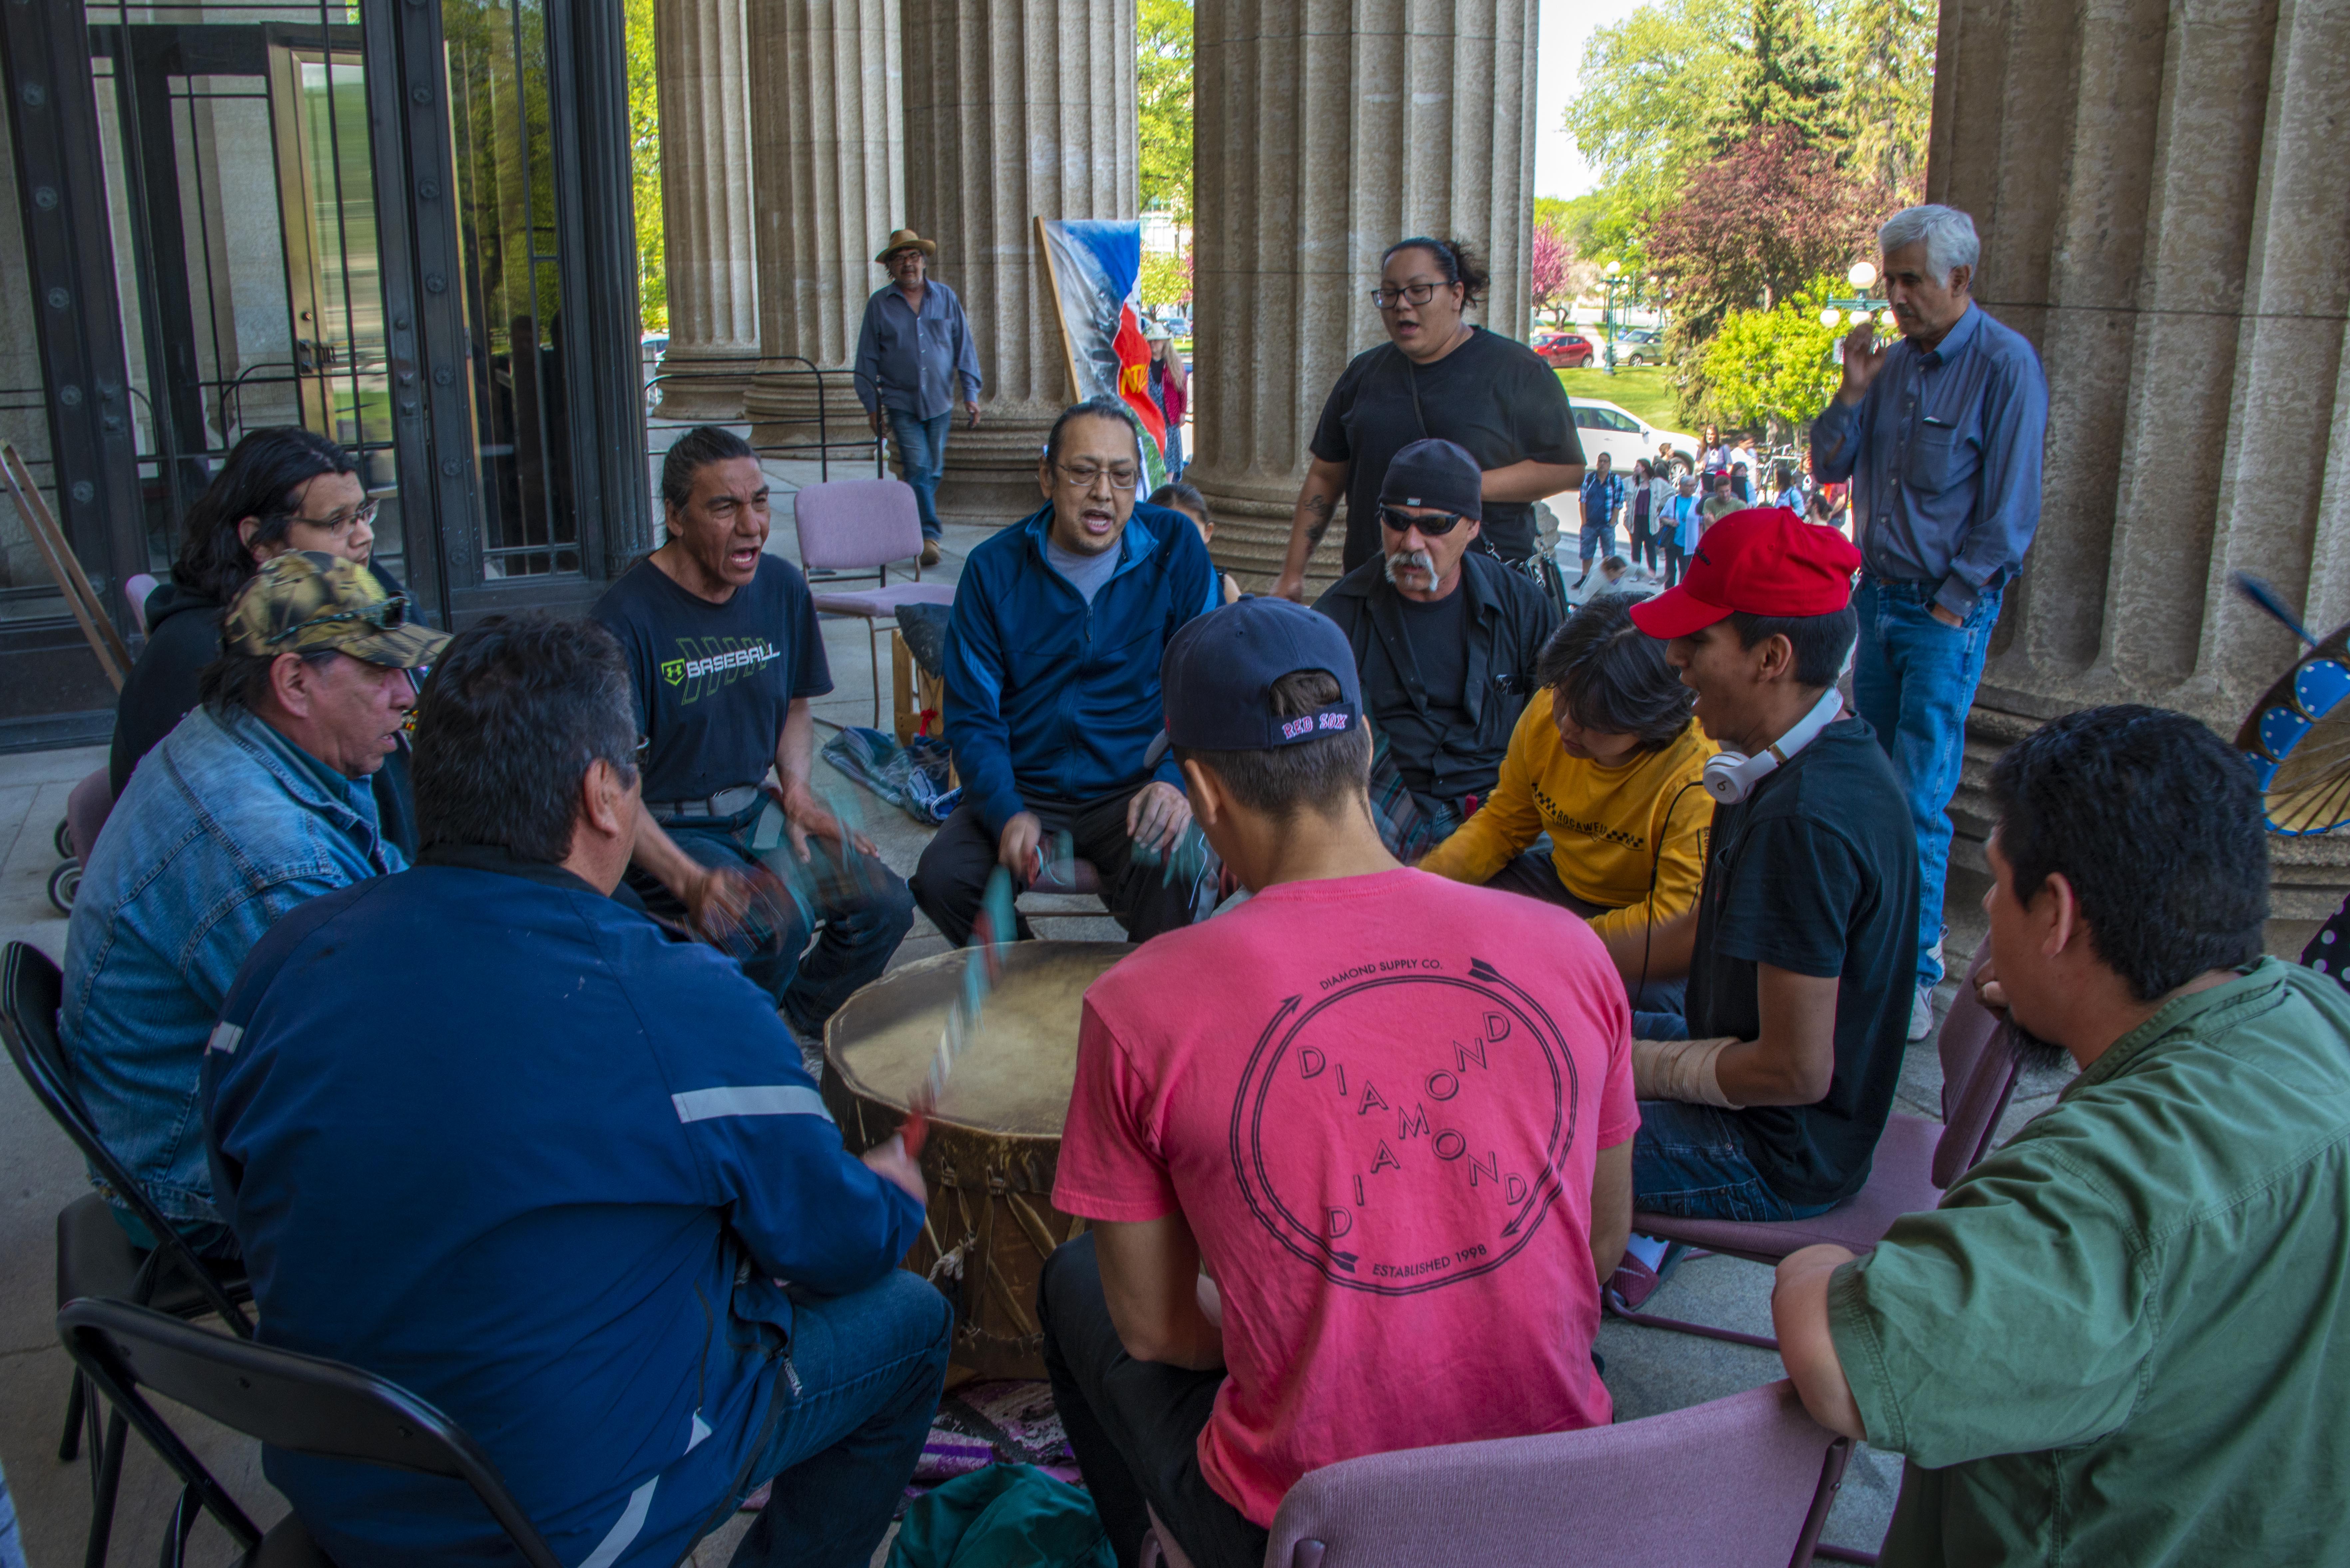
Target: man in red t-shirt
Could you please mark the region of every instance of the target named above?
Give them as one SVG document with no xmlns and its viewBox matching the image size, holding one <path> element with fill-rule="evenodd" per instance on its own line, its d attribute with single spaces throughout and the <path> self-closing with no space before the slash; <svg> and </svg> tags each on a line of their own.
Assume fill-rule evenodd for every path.
<svg viewBox="0 0 2350 1568">
<path fill-rule="evenodd" d="M 1571 913 L 1403 867 L 1384 849 L 1367 801 L 1370 748 L 1351 650 L 1334 624 L 1284 600 L 1253 597 L 1193 620 L 1171 640 L 1162 663 L 1168 729 L 1198 823 L 1254 897 L 1210 922 L 1155 937 L 1089 989 L 1054 1203 L 1097 1223 L 1048 1260 L 1039 1290 L 1046 1363 L 1072 1445 L 1122 1564 L 1135 1563 L 1150 1503 L 1199 1568 L 1259 1563 L 1282 1496 L 1306 1471 L 1359 1454 L 1607 1424 L 1612 1406 L 1590 1357 L 1602 1281 L 1616 1268 L 1630 1224 L 1630 1143 L 1637 1127 L 1625 992 L 1598 940 Z"/>
</svg>

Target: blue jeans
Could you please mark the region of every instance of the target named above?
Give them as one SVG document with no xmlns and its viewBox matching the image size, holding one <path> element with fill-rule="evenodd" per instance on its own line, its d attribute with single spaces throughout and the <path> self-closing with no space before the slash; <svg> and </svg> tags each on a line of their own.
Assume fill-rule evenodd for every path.
<svg viewBox="0 0 2350 1568">
<path fill-rule="evenodd" d="M 1917 984 L 1929 986 L 1942 979 L 1942 967 L 1930 955 L 1941 934 L 1947 859 L 1953 829 L 1945 812 L 1960 776 L 1965 722 L 1983 666 L 2002 596 L 1996 590 L 1983 592 L 1960 627 L 1947 627 L 1930 614 L 1934 584 L 1864 577 L 1856 600 L 1859 633 L 1854 670 L 1855 703 L 1891 760 L 1913 819 L 1920 862 Z"/>
<path fill-rule="evenodd" d="M 1638 1101 L 1641 1122 L 1635 1139 L 1632 1177 L 1637 1209 L 1690 1219 L 1713 1219 L 1749 1222 L 1782 1222 L 1822 1214 L 1834 1204 L 1791 1205 L 1765 1184 L 1749 1156 L 1737 1114 L 1711 1106 L 1664 1100 Z"/>
<path fill-rule="evenodd" d="M 790 898 L 754 905 L 747 920 L 719 946 L 740 963 L 746 977 L 775 999 L 788 1026 L 802 1037 L 819 1035 L 825 1022 L 856 990 L 879 976 L 912 923 L 914 903 L 907 886 L 876 857 L 860 855 L 846 865 L 820 841 L 811 840 L 812 861 L 799 867 L 787 846 L 764 860 L 746 842 L 764 804 L 737 823 L 725 819 L 681 819 L 662 825 L 677 846 L 697 863 L 749 873 L 775 867 L 785 873 Z M 686 910 L 666 888 L 632 869 L 627 882 L 654 915 L 681 921 Z"/>
<path fill-rule="evenodd" d="M 915 491 L 921 530 L 926 538 L 939 538 L 942 529 L 935 509 L 935 496 L 943 471 L 947 439 L 952 419 L 952 410 L 928 420 L 919 418 L 910 410 L 891 408 L 886 410 L 905 480 Z"/>
<path fill-rule="evenodd" d="M 772 1478 L 771 1496 L 730 1560 L 738 1568 L 791 1564 L 795 1568 L 866 1568 L 919 1461 L 941 1393 L 953 1317 L 949 1302 L 923 1278 L 894 1269 L 883 1281 L 846 1297 L 818 1298 L 795 1293 L 794 1324 L 785 1372 L 779 1370 L 764 1429 L 734 1503 Z M 712 1521 L 712 1528 L 732 1515 L 732 1508 Z"/>
</svg>

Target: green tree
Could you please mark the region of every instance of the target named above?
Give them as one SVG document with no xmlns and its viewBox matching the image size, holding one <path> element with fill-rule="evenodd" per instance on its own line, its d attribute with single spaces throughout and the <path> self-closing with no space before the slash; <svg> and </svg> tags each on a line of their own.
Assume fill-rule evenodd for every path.
<svg viewBox="0 0 2350 1568">
<path fill-rule="evenodd" d="M 1156 311 L 1159 306 L 1189 303 L 1192 292 L 1191 267 L 1190 253 L 1180 254 L 1147 251 L 1141 259 L 1137 292 L 1141 304 Z"/>
<path fill-rule="evenodd" d="M 625 10 L 627 90 L 631 136 L 633 202 L 639 271 L 640 317 L 644 329 L 662 331 L 667 329 L 664 232 L 660 166 L 660 122 L 656 65 L 654 0 L 623 0 Z"/>
<path fill-rule="evenodd" d="M 1832 349 L 1843 328 L 1822 326 L 1820 316 L 1834 290 L 1832 278 L 1822 276 L 1799 294 L 1769 309 L 1730 310 L 1702 354 L 1702 370 L 1708 387 L 1703 411 L 1723 425 L 1747 427 L 1771 424 L 1783 435 L 1812 420 L 1834 394 L 1842 378 Z"/>
<path fill-rule="evenodd" d="M 1615 26 L 1596 29 L 1586 46 L 1575 98 L 1566 108 L 1564 122 L 1583 157 L 1602 175 L 1603 204 L 1620 219 L 1638 221 L 1669 204 L 1681 172 L 1711 153 L 1713 125 L 1731 109 L 1751 14 L 1749 0 L 1654 0 Z"/>
<path fill-rule="evenodd" d="M 1746 26 L 1745 49 L 1736 69 L 1734 90 L 1712 120 L 1711 150 L 1718 153 L 1760 131 L 1783 125 L 1793 128 L 1807 146 L 1828 146 L 1843 140 L 1846 131 L 1837 114 L 1839 84 L 1818 41 L 1812 36 L 1815 20 L 1806 0 L 1752 0 Z"/>
<path fill-rule="evenodd" d="M 1193 11 L 1189 0 L 1139 0 L 1137 16 L 1137 67 L 1139 131 L 1139 195 L 1143 209 L 1167 208 L 1180 226 L 1191 224 L 1193 181 Z"/>
<path fill-rule="evenodd" d="M 1839 67 L 1844 82 L 1839 110 L 1847 140 L 1847 165 L 1857 176 L 1884 189 L 1886 204 L 1909 204 L 1921 199 L 1930 119 L 1938 17 L 1936 0 L 1840 0 L 1831 28 L 1840 44 Z"/>
</svg>

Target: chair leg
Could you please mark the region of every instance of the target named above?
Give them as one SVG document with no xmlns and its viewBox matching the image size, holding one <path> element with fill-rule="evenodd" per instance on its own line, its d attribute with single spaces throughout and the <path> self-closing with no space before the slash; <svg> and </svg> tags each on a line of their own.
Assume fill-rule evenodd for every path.
<svg viewBox="0 0 2350 1568">
<path fill-rule="evenodd" d="M 1779 1344 L 1774 1337 L 1758 1335 L 1656 1315 L 1619 1305 L 1611 1300 L 1604 1303 L 1607 1314 L 1638 1325 L 1661 1329 L 1747 1345 L 1773 1352 L 1779 1351 Z"/>
<path fill-rule="evenodd" d="M 873 726 L 878 731 L 881 722 L 881 702 L 879 687 L 878 620 L 868 619 L 868 648 L 873 677 Z"/>
<path fill-rule="evenodd" d="M 127 1445 L 127 1417 L 118 1409 L 108 1417 L 102 1450 L 94 1452 L 92 1518 L 85 1556 L 85 1568 L 105 1568 L 109 1544 L 123 1450 Z M 94 1422 L 96 1412 L 93 1400 L 89 1415 Z"/>
<path fill-rule="evenodd" d="M 71 1376 L 64 1431 L 58 1451 L 59 1462 L 70 1463 L 78 1457 L 86 1407 L 86 1382 L 78 1368 Z"/>
<path fill-rule="evenodd" d="M 1874 1565 L 1879 1562 L 1879 1555 L 1827 1542 L 1821 1542 L 1815 1546 L 1813 1554 L 1815 1559 L 1842 1563 Z"/>
</svg>

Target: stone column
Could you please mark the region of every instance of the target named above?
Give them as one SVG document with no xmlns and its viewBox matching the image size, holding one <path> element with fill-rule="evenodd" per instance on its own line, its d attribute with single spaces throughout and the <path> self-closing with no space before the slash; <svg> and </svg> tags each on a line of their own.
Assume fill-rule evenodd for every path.
<svg viewBox="0 0 2350 1568">
<path fill-rule="evenodd" d="M 957 292 L 970 318 L 983 371 L 982 426 L 972 431 L 957 417 L 937 506 L 949 520 L 1009 524 L 1037 508 L 1036 455 L 1051 421 L 1071 396 L 1062 338 L 1035 245 L 1035 219 L 1134 219 L 1139 206 L 1134 0 L 904 0 L 908 222 L 941 244 L 932 271 Z"/>
<path fill-rule="evenodd" d="M 866 298 L 887 279 L 871 258 L 904 219 L 903 123 L 897 0 L 748 0 L 760 76 L 751 111 L 756 165 L 763 366 L 744 401 L 756 442 L 788 447 L 811 459 L 820 437 L 853 465 L 870 431 L 848 376 L 825 376 L 821 422 L 816 369 L 844 370 L 852 364 Z"/>
<path fill-rule="evenodd" d="M 2114 0 L 2076 9 L 2022 0 L 1944 0 L 1928 195 L 1970 213 L 1984 241 L 1976 301 L 2036 343 L 2050 383 L 2051 411 L 2041 526 L 2022 578 L 2010 589 L 1970 725 L 1952 861 L 1981 868 L 1988 769 L 2001 749 L 2049 717 L 2095 702 L 2144 701 L 2193 712 L 2230 738 L 2263 689 L 2294 660 L 2295 640 L 2227 589 L 2230 570 L 2268 577 L 2321 635 L 2350 618 L 2350 405 L 2344 342 L 2350 314 L 2350 190 L 2341 182 L 2335 106 L 2350 94 L 2350 11 L 2339 3 L 2269 5 L 2205 0 Z M 2350 883 L 2350 835 L 2271 841 L 2276 921 L 2305 922 L 2333 912 Z"/>
<path fill-rule="evenodd" d="M 1521 339 L 1527 330 L 1537 5 L 1531 0 L 1455 0 L 1443 5 L 1397 0 L 1200 0 L 1196 12 L 1195 464 L 1186 474 L 1207 495 L 1219 519 L 1215 556 L 1251 587 L 1267 587 L 1281 566 L 1310 440 L 1327 394 L 1350 358 L 1386 336 L 1368 297 L 1386 246 L 1414 234 L 1457 237 L 1488 263 L 1494 277 L 1482 324 Z M 1335 577 L 1346 524 L 1336 520 L 1312 567 L 1316 583 Z"/>
<path fill-rule="evenodd" d="M 671 342 L 660 369 L 675 378 L 660 382 L 662 417 L 732 421 L 742 413 L 744 385 L 754 368 L 760 347 L 753 213 L 750 83 L 744 0 L 662 0 L 655 8 L 656 69 L 661 131 L 663 220 Z"/>
</svg>

